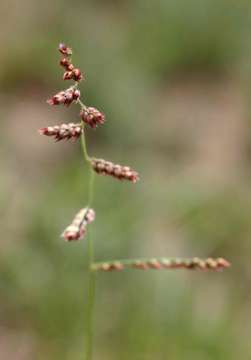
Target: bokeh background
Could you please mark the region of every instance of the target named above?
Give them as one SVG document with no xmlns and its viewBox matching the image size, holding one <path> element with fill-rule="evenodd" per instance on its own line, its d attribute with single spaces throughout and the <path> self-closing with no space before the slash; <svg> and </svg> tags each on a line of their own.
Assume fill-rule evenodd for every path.
<svg viewBox="0 0 251 360">
<path fill-rule="evenodd" d="M 79 208 L 85 205 L 87 198 L 87 173 L 82 157 L 79 143 L 54 143 L 51 139 L 39 136 L 36 129 L 45 126 L 78 120 L 78 108 L 51 108 L 44 102 L 47 98 L 67 85 L 62 80 L 62 70 L 58 65 L 57 43 L 63 41 L 72 46 L 75 52 L 73 61 L 86 73 L 87 82 L 80 84 L 86 103 L 106 112 L 107 124 L 96 131 L 88 131 L 89 152 L 95 156 L 130 165 L 140 172 L 141 182 L 135 186 L 103 177 L 96 178 L 95 205 L 97 219 L 92 229 L 97 260 L 145 256 L 224 256 L 232 262 L 232 268 L 221 273 L 134 271 L 98 274 L 95 314 L 95 360 L 129 359 L 142 360 L 164 359 L 222 360 L 251 359 L 250 333 L 251 329 L 250 264 L 251 236 L 251 122 L 250 94 L 251 86 L 251 4 L 249 0 L 184 0 L 66 1 L 2 0 L 0 18 L 0 113 L 1 117 L 0 128 L 0 218 L 1 230 L 0 253 L 0 358 L 16 360 L 74 360 L 83 359 L 86 322 L 87 282 L 87 241 L 65 244 L 59 235 Z"/>
</svg>

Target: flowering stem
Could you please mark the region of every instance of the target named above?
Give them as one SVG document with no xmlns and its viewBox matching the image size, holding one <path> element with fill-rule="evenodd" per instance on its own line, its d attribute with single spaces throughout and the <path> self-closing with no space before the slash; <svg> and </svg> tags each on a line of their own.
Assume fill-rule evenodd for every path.
<svg viewBox="0 0 251 360">
<path fill-rule="evenodd" d="M 87 315 L 86 342 L 86 360 L 91 360 L 92 358 L 93 328 L 94 308 L 95 300 L 96 278 L 95 273 L 90 270 L 94 262 L 94 248 L 92 239 L 90 234 L 90 230 L 89 230 L 87 239 L 88 243 L 88 254 L 89 276 L 88 294 Z M 88 207 L 90 207 L 92 203 L 93 199 L 94 177 L 95 174 L 91 166 L 90 159 L 89 155 L 88 155 L 86 142 L 85 135 L 85 128 L 81 137 L 81 142 L 84 158 L 89 168 L 89 178 L 88 201 Z"/>
<path fill-rule="evenodd" d="M 80 106 L 80 113 L 81 123 L 73 123 L 50 126 L 39 130 L 39 134 L 54 137 L 56 141 L 73 139 L 75 140 L 81 137 L 81 142 L 84 159 L 89 172 L 88 199 L 88 203 L 87 207 L 80 210 L 75 216 L 72 222 L 65 230 L 62 235 L 66 241 L 78 240 L 84 236 L 86 232 L 86 226 L 95 220 L 95 212 L 91 207 L 93 200 L 93 193 L 95 173 L 104 175 L 108 175 L 121 180 L 125 180 L 135 183 L 139 180 L 139 174 L 128 166 L 124 166 L 101 159 L 92 158 L 88 154 L 85 135 L 86 125 L 92 128 L 96 128 L 105 123 L 105 115 L 94 107 L 86 106 L 80 99 L 81 93 L 78 87 L 80 82 L 84 77 L 80 70 L 73 65 L 71 61 L 72 49 L 62 43 L 59 46 L 59 51 L 63 56 L 60 61 L 60 65 L 64 68 L 63 80 L 75 80 L 74 84 L 68 88 L 59 92 L 46 101 L 50 105 L 63 105 L 68 106 L 72 104 L 76 104 Z M 119 271 L 127 269 L 140 269 L 144 270 L 153 269 L 182 269 L 209 270 L 215 271 L 224 269 L 229 267 L 230 263 L 226 260 L 222 258 L 209 258 L 205 259 L 195 258 L 190 259 L 178 258 L 160 258 L 130 259 L 116 260 L 104 262 L 94 262 L 94 247 L 90 232 L 88 232 L 87 240 L 88 268 L 88 293 L 86 323 L 85 360 L 92 360 L 93 348 L 93 335 L 94 313 L 96 282 L 96 272 L 101 271 Z"/>
</svg>

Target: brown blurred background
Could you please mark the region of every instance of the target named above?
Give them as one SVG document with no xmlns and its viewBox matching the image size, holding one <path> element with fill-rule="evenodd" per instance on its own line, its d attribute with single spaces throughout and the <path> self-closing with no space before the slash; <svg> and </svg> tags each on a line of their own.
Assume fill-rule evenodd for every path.
<svg viewBox="0 0 251 360">
<path fill-rule="evenodd" d="M 232 262 L 231 269 L 221 273 L 169 272 L 123 272 L 98 276 L 94 343 L 96 360 L 130 359 L 141 360 L 165 359 L 222 360 L 251 359 L 250 333 L 251 300 L 250 296 L 251 210 L 251 127 L 250 123 L 251 57 L 250 41 L 251 31 L 251 3 L 247 0 L 192 0 L 188 2 L 184 0 L 66 1 L 2 0 L 0 16 L 0 116 L 0 156 L 1 166 L 0 189 L 0 221 L 2 233 L 0 245 L 0 359 L 25 360 L 82 359 L 84 350 L 85 308 L 87 299 L 86 256 L 86 241 L 67 245 L 58 237 L 76 212 L 87 200 L 87 175 L 78 143 L 57 142 L 38 135 L 37 129 L 44 126 L 77 121 L 78 108 L 50 108 L 44 100 L 67 85 L 62 80 L 62 70 L 58 65 L 57 44 L 63 41 L 74 48 L 73 62 L 85 72 L 87 80 L 81 87 L 85 102 L 105 112 L 107 125 L 88 133 L 89 152 L 95 156 L 130 165 L 140 172 L 141 182 L 135 186 L 102 177 L 97 178 L 95 196 L 96 221 L 92 231 L 98 260 L 145 256 L 224 256 Z"/>
</svg>

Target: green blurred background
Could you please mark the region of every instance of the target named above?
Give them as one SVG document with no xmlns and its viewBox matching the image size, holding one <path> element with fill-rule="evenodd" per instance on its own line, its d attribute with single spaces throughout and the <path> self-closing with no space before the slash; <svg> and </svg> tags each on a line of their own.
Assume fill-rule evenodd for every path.
<svg viewBox="0 0 251 360">
<path fill-rule="evenodd" d="M 101 360 L 142 360 L 165 359 L 222 360 L 251 359 L 250 333 L 251 329 L 251 271 L 249 266 L 251 249 L 251 179 L 251 109 L 250 104 L 251 72 L 251 4 L 249 0 L 184 0 L 66 1 L 2 0 L 0 18 L 0 106 L 1 124 L 0 158 L 1 164 L 0 191 L 1 236 L 0 251 L 0 358 L 18 360 L 83 359 L 87 295 L 87 241 L 68 244 L 63 242 L 59 235 L 75 214 L 87 201 L 87 172 L 83 162 L 79 143 L 61 142 L 56 144 L 50 139 L 38 135 L 37 128 L 78 120 L 78 108 L 50 108 L 44 100 L 66 86 L 58 62 L 57 44 L 62 41 L 72 46 L 75 52 L 73 62 L 85 72 L 87 80 L 81 87 L 85 102 L 105 112 L 107 119 L 106 125 L 88 133 L 89 152 L 93 155 L 132 166 L 140 172 L 141 182 L 134 186 L 103 177 L 96 178 L 95 205 L 97 219 L 92 228 L 97 260 L 144 256 L 224 256 L 232 262 L 232 268 L 222 273 L 131 271 L 120 273 L 106 273 L 98 275 L 95 323 L 94 358 Z"/>
</svg>

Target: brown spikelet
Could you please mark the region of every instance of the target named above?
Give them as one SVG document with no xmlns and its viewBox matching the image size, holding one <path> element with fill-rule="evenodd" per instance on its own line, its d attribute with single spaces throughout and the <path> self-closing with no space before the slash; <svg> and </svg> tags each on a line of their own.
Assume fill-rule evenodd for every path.
<svg viewBox="0 0 251 360">
<path fill-rule="evenodd" d="M 65 73 L 64 72 L 63 79 L 66 80 L 73 80 L 77 82 L 79 82 L 84 78 L 80 70 L 80 69 L 69 67 Z"/>
<path fill-rule="evenodd" d="M 66 46 L 64 43 L 60 43 L 58 48 L 61 54 L 68 56 L 71 56 L 72 54 L 72 50 L 71 48 Z"/>
<path fill-rule="evenodd" d="M 82 109 L 80 113 L 80 116 L 84 123 L 88 124 L 90 127 L 95 128 L 99 125 L 100 125 L 104 124 L 105 120 L 105 115 L 95 108 L 93 107 L 87 107 L 83 109 Z"/>
<path fill-rule="evenodd" d="M 61 236 L 67 241 L 78 240 L 85 236 L 86 230 L 86 226 L 95 220 L 95 213 L 93 209 L 89 208 L 83 208 L 77 213 L 72 222 L 64 231 Z"/>
<path fill-rule="evenodd" d="M 78 89 L 71 88 L 61 91 L 53 96 L 49 99 L 47 101 L 48 104 L 51 105 L 60 105 L 62 104 L 68 106 L 74 102 L 78 102 L 77 101 L 80 97 L 80 92 Z"/>
<path fill-rule="evenodd" d="M 144 270 L 153 269 L 159 270 L 160 269 L 182 269 L 207 270 L 218 271 L 230 267 L 230 263 L 226 260 L 222 258 L 218 258 L 214 259 L 211 258 L 205 259 L 194 258 L 190 259 L 183 259 L 175 258 L 177 259 L 162 258 L 158 259 L 155 258 L 151 259 L 143 259 L 129 260 L 125 260 L 97 263 L 93 264 L 92 270 L 97 271 L 118 271 L 123 270 L 127 268 L 131 268 Z"/>
<path fill-rule="evenodd" d="M 75 68 L 72 70 L 73 75 L 71 76 L 73 76 L 73 80 L 77 81 L 78 82 L 82 80 L 83 78 L 83 76 L 80 70 L 81 69 Z"/>
<path fill-rule="evenodd" d="M 137 172 L 133 170 L 129 167 L 116 164 L 113 163 L 102 159 L 97 159 L 93 158 L 92 160 L 91 158 L 91 164 L 96 173 L 105 175 L 109 175 L 114 177 L 120 180 L 127 180 L 132 182 L 135 183 L 139 180 L 139 176 Z"/>
<path fill-rule="evenodd" d="M 62 58 L 60 61 L 60 65 L 67 71 L 72 71 L 74 68 L 73 64 L 72 64 L 70 59 L 68 58 Z"/>
<path fill-rule="evenodd" d="M 51 126 L 39 129 L 39 134 L 54 137 L 56 141 L 59 141 L 65 139 L 67 140 L 71 138 L 75 140 L 75 139 L 79 138 L 83 131 L 81 124 L 80 124 L 68 123 L 70 124 L 66 124 Z"/>
<path fill-rule="evenodd" d="M 73 79 L 73 75 L 72 71 L 66 71 L 63 76 L 63 80 L 69 80 Z"/>
</svg>

